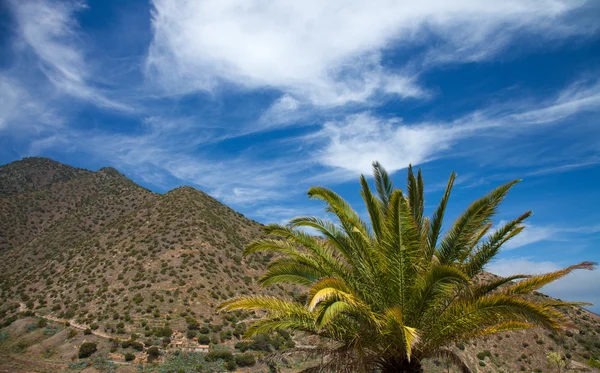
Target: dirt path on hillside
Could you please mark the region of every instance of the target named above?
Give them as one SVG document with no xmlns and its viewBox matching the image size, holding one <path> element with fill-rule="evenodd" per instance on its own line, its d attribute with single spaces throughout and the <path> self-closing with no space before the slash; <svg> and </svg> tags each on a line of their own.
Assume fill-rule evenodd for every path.
<svg viewBox="0 0 600 373">
<path fill-rule="evenodd" d="M 69 321 L 69 326 L 73 327 L 77 329 L 84 330 L 88 329 L 89 327 L 88 325 L 76 323 L 73 319 L 69 320 L 56 317 L 52 316 L 42 315 L 38 313 L 34 312 L 35 316 L 51 321 L 64 324 Z M 94 330 L 92 330 L 92 334 L 102 338 L 106 339 L 117 338 L 106 333 Z M 19 311 L 24 312 L 28 311 L 27 307 L 24 303 L 20 302 Z"/>
</svg>

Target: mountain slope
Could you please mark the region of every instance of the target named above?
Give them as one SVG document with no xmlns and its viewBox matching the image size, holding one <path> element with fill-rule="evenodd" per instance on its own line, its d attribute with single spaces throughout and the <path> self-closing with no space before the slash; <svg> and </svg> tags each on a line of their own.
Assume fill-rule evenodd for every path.
<svg viewBox="0 0 600 373">
<path fill-rule="evenodd" d="M 204 337 L 217 343 L 232 344 L 245 325 L 237 323 L 239 316 L 215 314 L 215 305 L 231 296 L 258 290 L 257 279 L 270 257 L 257 255 L 242 259 L 242 250 L 250 241 L 261 236 L 261 225 L 248 219 L 204 193 L 189 187 L 181 187 L 160 196 L 136 185 L 113 169 L 103 169 L 97 172 L 49 184 L 36 191 L 19 193 L 4 197 L 6 202 L 0 221 L 12 210 L 21 208 L 25 223 L 8 227 L 23 234 L 8 235 L 14 245 L 0 252 L 0 322 L 10 321 L 17 312 L 26 310 L 53 320 L 69 320 L 74 325 L 96 325 L 101 335 L 127 339 L 133 333 L 147 335 L 146 343 L 153 343 L 154 329 L 161 328 L 167 323 L 173 330 L 185 332 L 191 319 L 211 329 Z M 39 206 L 43 206 L 45 219 L 37 218 L 35 214 Z M 67 362 L 74 352 L 67 349 L 62 358 Z M 283 294 L 281 289 L 274 289 L 275 293 Z M 34 224 L 43 220 L 44 224 Z"/>
<path fill-rule="evenodd" d="M 62 220 L 74 215 L 85 215 L 86 220 L 79 219 L 77 224 L 86 224 L 90 226 L 98 224 L 104 225 L 115 217 L 119 216 L 135 207 L 137 203 L 151 197 L 153 193 L 137 185 L 113 169 L 105 168 L 95 172 L 80 172 L 75 169 L 69 173 L 72 177 L 45 185 L 37 190 L 0 196 L 0 250 L 22 246 L 34 238 L 39 236 Z M 131 195 L 127 202 L 117 201 L 126 195 Z M 107 199 L 108 205 L 101 205 L 102 199 Z M 31 171 L 27 173 L 33 175 L 36 171 Z M 99 223 L 97 219 L 106 220 Z"/>
<path fill-rule="evenodd" d="M 116 313 L 131 315 L 133 319 L 147 318 L 154 320 L 152 313 L 156 310 L 163 316 L 155 318 L 163 321 L 169 311 L 176 312 L 188 307 L 199 313 L 211 315 L 214 303 L 229 296 L 229 290 L 224 291 L 223 284 L 232 284 L 231 291 L 242 290 L 238 283 L 245 285 L 244 276 L 258 276 L 258 265 L 253 261 L 241 261 L 241 250 L 246 243 L 260 235 L 260 225 L 248 220 L 201 192 L 186 187 L 175 190 L 114 221 L 99 232 L 69 246 L 51 247 L 26 246 L 25 251 L 41 251 L 37 257 L 16 255 L 7 256 L 6 262 L 20 263 L 14 277 L 8 280 L 18 290 L 12 295 L 29 290 L 36 301 L 40 311 L 49 311 L 53 308 L 69 315 L 85 312 L 87 316 L 81 321 L 103 323 Z M 173 302 L 164 301 L 156 302 L 156 298 L 167 298 L 170 292 L 181 294 L 173 297 Z M 62 237 L 63 227 L 59 225 L 60 234 L 52 230 L 45 235 Z M 24 278 L 21 271 L 25 265 L 34 270 Z M 135 330 L 135 326 L 127 323 L 125 329 L 129 331 Z M 141 307 L 152 306 L 151 313 Z M 142 301 L 132 300 L 139 295 Z M 33 240 L 35 244 L 45 240 Z"/>
<path fill-rule="evenodd" d="M 271 258 L 262 254 L 242 258 L 242 250 L 251 241 L 261 236 L 261 224 L 248 219 L 206 194 L 190 187 L 180 187 L 161 196 L 137 185 L 114 169 L 106 168 L 95 172 L 71 168 L 53 161 L 35 158 L 0 167 L 0 175 L 13 175 L 0 180 L 0 231 L 0 317 L 0 365 L 0 371 L 56 371 L 58 364 L 66 370 L 67 362 L 76 357 L 77 348 L 86 337 L 99 343 L 99 354 L 118 360 L 127 352 L 135 352 L 138 360 L 146 356 L 122 345 L 117 348 L 108 338 L 129 339 L 133 332 L 147 345 L 165 345 L 166 324 L 174 341 L 193 344 L 210 342 L 233 350 L 245 327 L 243 320 L 257 316 L 248 314 L 221 314 L 214 311 L 218 303 L 235 295 L 267 292 L 284 297 L 297 297 L 297 289 L 277 287 L 261 290 L 256 282 Z M 546 354 L 555 350 L 582 364 L 592 357 L 600 358 L 600 317 L 580 308 L 566 310 L 572 323 L 564 335 L 552 335 L 542 329 L 505 333 L 491 338 L 464 342 L 452 347 L 475 372 L 506 372 L 547 370 Z M 260 344 L 265 351 L 292 345 L 289 335 L 279 335 Z M 66 328 L 57 324 L 36 328 L 32 313 L 40 317 L 71 322 L 73 326 Z M 94 335 L 67 337 L 68 329 L 89 327 L 96 330 Z M 431 361 L 427 363 L 428 372 L 440 372 L 446 369 L 443 362 Z M 293 339 L 302 344 L 313 344 L 297 335 Z M 289 360 L 289 372 L 297 370 L 296 362 Z M 12 364 L 7 369 L 2 364 L 3 357 Z M 118 371 L 128 371 L 124 363 Z"/>
</svg>

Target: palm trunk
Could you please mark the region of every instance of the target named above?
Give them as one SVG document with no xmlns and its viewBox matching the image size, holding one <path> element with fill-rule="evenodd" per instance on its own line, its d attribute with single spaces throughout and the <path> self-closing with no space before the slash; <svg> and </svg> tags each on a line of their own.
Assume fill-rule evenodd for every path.
<svg viewBox="0 0 600 373">
<path fill-rule="evenodd" d="M 395 359 L 384 362 L 381 366 L 381 373 L 424 373 L 423 369 L 420 363 L 417 359 L 411 359 L 411 361 L 404 359 Z"/>
</svg>

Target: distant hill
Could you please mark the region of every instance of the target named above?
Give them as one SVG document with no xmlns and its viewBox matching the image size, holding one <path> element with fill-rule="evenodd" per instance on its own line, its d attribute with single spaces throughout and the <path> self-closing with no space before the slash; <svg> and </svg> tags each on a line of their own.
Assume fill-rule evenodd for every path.
<svg viewBox="0 0 600 373">
<path fill-rule="evenodd" d="M 99 353 L 119 361 L 127 351 L 136 353 L 136 360 L 146 356 L 129 345 L 116 347 L 114 339 L 128 340 L 133 332 L 147 345 L 167 346 L 161 336 L 165 327 L 175 332 L 172 342 L 194 345 L 210 343 L 234 349 L 245 328 L 243 320 L 258 316 L 247 314 L 216 314 L 217 303 L 236 295 L 258 292 L 257 280 L 270 260 L 270 256 L 256 255 L 242 259 L 242 249 L 251 241 L 261 236 L 261 224 L 246 218 L 203 192 L 190 187 L 181 187 L 164 194 L 156 194 L 136 184 L 113 168 L 103 168 L 96 172 L 75 168 L 44 158 L 27 158 L 0 167 L 0 327 L 0 371 L 28 371 L 51 372 L 66 368 L 84 339 L 99 341 Z M 572 324 L 565 335 L 553 335 L 541 330 L 506 333 L 483 340 L 469 341 L 452 347 L 478 372 L 547 371 L 546 354 L 552 351 L 560 351 L 582 364 L 591 357 L 600 358 L 600 317 L 582 309 L 574 308 L 567 312 Z M 293 344 L 292 339 L 308 344 L 299 337 L 281 334 L 256 342 L 262 350 L 280 349 Z M 290 297 L 298 296 L 298 289 L 276 287 L 268 290 L 274 294 Z M 33 315 L 61 321 L 50 326 L 36 327 Z M 95 329 L 94 334 L 69 337 L 69 330 L 78 327 Z M 442 362 L 430 361 L 427 371 L 440 372 L 445 369 Z M 123 361 L 118 371 L 137 371 Z M 297 369 L 295 363 L 289 362 L 289 373 Z M 263 364 L 245 370 L 265 369 Z M 67 328 L 63 324 L 67 320 L 73 325 Z"/>
</svg>

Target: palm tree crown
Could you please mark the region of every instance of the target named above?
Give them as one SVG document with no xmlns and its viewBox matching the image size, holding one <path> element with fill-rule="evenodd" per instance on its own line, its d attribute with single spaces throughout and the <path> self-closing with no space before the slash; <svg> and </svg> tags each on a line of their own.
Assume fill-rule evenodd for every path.
<svg viewBox="0 0 600 373">
<path fill-rule="evenodd" d="M 441 200 L 431 219 L 424 217 L 424 188 L 421 172 L 415 175 L 409 166 L 407 193 L 394 188 L 388 174 L 378 162 L 373 163 L 376 194 L 371 190 L 365 176 L 360 176 L 361 192 L 370 221 L 370 226 L 337 194 L 327 188 L 313 187 L 307 192 L 310 198 L 322 200 L 327 204 L 326 210 L 337 218 L 337 224 L 314 217 L 297 217 L 286 226 L 275 224 L 264 227 L 268 237 L 252 242 L 245 250 L 245 254 L 269 251 L 277 254 L 260 281 L 264 285 L 284 283 L 299 284 L 305 291 L 305 301 L 290 301 L 271 296 L 243 296 L 224 302 L 220 307 L 225 310 L 266 310 L 265 316 L 249 328 L 249 335 L 283 329 L 300 331 L 329 340 L 331 348 L 324 359 L 325 368 L 336 371 L 361 371 L 406 372 L 421 371 L 420 360 L 433 356 L 446 357 L 459 364 L 465 372 L 469 370 L 447 346 L 451 343 L 502 331 L 529 328 L 536 326 L 557 330 L 564 320 L 557 308 L 583 304 L 553 300 L 537 301 L 525 296 L 576 269 L 593 269 L 595 263 L 585 262 L 554 272 L 537 276 L 518 275 L 481 281 L 483 269 L 498 253 L 502 245 L 524 229 L 523 221 L 530 216 L 528 212 L 496 229 L 492 229 L 491 219 L 507 193 L 518 181 L 512 181 L 497 188 L 471 204 L 441 237 L 444 215 L 455 177 L 453 172 Z M 319 232 L 318 236 L 309 235 L 299 228 L 311 228 Z"/>
</svg>

